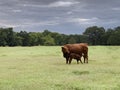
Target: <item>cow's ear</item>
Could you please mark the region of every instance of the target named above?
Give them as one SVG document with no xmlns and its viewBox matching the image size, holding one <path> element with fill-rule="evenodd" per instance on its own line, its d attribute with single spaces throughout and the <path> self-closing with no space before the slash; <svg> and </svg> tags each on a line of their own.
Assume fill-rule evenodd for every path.
<svg viewBox="0 0 120 90">
<path fill-rule="evenodd" d="M 66 49 L 63 45 L 61 48 L 63 52 L 66 52 Z"/>
<path fill-rule="evenodd" d="M 61 48 L 64 49 L 63 45 Z"/>
<path fill-rule="evenodd" d="M 63 52 L 65 50 L 63 46 L 61 48 Z"/>
</svg>

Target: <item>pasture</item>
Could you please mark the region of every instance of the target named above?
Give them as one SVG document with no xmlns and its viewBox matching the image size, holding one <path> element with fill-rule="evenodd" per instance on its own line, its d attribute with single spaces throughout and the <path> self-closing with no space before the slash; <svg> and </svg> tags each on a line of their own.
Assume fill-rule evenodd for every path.
<svg viewBox="0 0 120 90">
<path fill-rule="evenodd" d="M 77 64 L 76 60 L 72 61 L 71 65 L 67 64 L 65 64 L 65 58 L 63 58 L 60 46 L 37 46 L 35 47 L 0 47 L 0 90 L 120 90 L 120 46 L 89 46 L 89 63 L 87 64 Z"/>
</svg>

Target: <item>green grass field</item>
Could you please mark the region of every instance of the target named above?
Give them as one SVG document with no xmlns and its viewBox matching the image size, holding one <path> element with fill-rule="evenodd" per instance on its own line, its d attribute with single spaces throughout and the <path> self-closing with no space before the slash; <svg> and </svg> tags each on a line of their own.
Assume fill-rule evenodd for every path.
<svg viewBox="0 0 120 90">
<path fill-rule="evenodd" d="M 76 60 L 72 61 L 71 65 L 67 64 L 65 64 L 65 58 L 63 58 L 60 46 L 38 46 L 36 47 L 0 47 L 0 90 L 120 90 L 120 46 L 89 46 L 89 63 L 87 64 L 77 64 Z"/>
</svg>

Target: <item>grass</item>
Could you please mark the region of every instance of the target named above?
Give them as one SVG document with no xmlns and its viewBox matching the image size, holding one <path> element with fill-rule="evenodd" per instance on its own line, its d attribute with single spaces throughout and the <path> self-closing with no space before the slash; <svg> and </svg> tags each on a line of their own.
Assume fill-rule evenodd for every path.
<svg viewBox="0 0 120 90">
<path fill-rule="evenodd" d="M 77 64 L 76 60 L 72 61 L 71 65 L 66 65 L 65 62 L 65 58 L 62 57 L 61 48 L 60 46 L 39 46 L 35 47 L 0 47 L 0 90 L 120 90 L 120 46 L 89 46 L 89 63 L 87 64 Z"/>
</svg>

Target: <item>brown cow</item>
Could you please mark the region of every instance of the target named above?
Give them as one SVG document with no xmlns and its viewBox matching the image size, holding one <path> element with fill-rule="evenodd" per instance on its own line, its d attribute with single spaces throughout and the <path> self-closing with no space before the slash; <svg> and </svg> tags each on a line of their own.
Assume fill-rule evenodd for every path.
<svg viewBox="0 0 120 90">
<path fill-rule="evenodd" d="M 77 60 L 77 64 L 79 64 L 79 61 L 83 64 L 81 60 L 82 54 L 81 55 L 73 53 L 72 52 L 69 56 L 70 60 L 69 58 L 69 64 L 71 64 L 72 59 L 76 59 Z"/>
<path fill-rule="evenodd" d="M 62 47 L 63 56 L 66 58 L 66 64 L 68 64 L 69 58 L 71 57 L 69 57 L 71 53 L 73 53 L 81 55 L 82 54 L 84 58 L 84 64 L 86 59 L 88 64 L 88 45 L 85 43 L 80 43 L 78 44 L 67 44 Z"/>
</svg>

